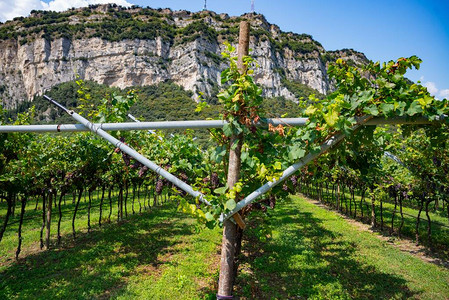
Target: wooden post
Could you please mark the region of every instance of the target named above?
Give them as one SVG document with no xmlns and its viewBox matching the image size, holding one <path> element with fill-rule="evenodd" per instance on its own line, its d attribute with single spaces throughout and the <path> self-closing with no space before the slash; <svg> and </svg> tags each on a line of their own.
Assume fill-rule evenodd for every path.
<svg viewBox="0 0 449 300">
<path fill-rule="evenodd" d="M 374 228 L 376 227 L 376 222 L 375 205 L 375 196 L 373 192 L 373 189 L 371 189 L 371 221 L 371 227 Z"/>
<path fill-rule="evenodd" d="M 235 264 L 236 244 L 238 241 L 238 227 L 229 219 L 224 222 L 221 256 L 219 280 L 217 299 L 232 299 L 232 295 L 235 276 Z M 227 183 L 229 188 L 232 188 L 239 179 L 241 163 L 241 150 L 243 142 L 243 135 L 232 135 L 230 139 L 230 144 L 233 145 L 236 141 L 238 146 L 230 150 Z M 249 47 L 249 23 L 243 20 L 240 24 L 239 42 L 238 51 L 238 67 L 241 73 L 245 72 L 243 61 L 243 57 L 248 55 Z M 240 223 L 241 220 L 240 215 L 234 217 Z"/>
<path fill-rule="evenodd" d="M 46 249 L 48 250 L 50 247 L 50 239 L 51 221 L 52 206 L 53 194 L 53 190 L 49 190 L 48 197 L 47 211 L 46 220 Z"/>
</svg>

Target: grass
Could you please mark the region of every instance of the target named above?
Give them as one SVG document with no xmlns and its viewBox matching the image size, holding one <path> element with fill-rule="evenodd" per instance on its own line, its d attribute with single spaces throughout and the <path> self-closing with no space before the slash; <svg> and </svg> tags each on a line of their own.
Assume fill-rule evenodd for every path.
<svg viewBox="0 0 449 300">
<path fill-rule="evenodd" d="M 180 213 L 170 203 L 141 214 L 132 216 L 118 224 L 108 224 L 89 233 L 81 233 L 75 242 L 67 243 L 62 247 L 29 255 L 15 263 L 4 266 L 0 272 L 0 299 L 49 299 L 60 298 L 71 299 L 114 298 L 126 299 L 147 298 L 155 299 L 183 297 L 187 299 L 197 299 L 210 293 L 216 273 L 216 266 L 212 264 L 220 238 L 217 230 L 206 230 L 197 231 L 193 220 Z"/>
<path fill-rule="evenodd" d="M 42 200 L 40 199 L 38 205 L 38 209 L 34 210 L 36 202 L 33 198 L 27 201 L 22 231 L 22 248 L 23 254 L 32 253 L 38 249 L 37 241 L 39 241 L 40 233 L 40 229 L 42 225 Z M 15 211 L 15 215 L 10 217 L 8 226 L 1 242 L 0 253 L 0 272 L 3 265 L 13 262 L 17 244 L 17 233 L 19 225 L 18 222 L 20 215 L 20 203 L 18 203 Z M 72 218 L 75 205 L 72 201 L 72 195 L 67 195 L 61 206 L 62 214 L 61 229 L 62 243 L 72 242 Z M 87 224 L 88 220 L 87 213 L 87 199 L 83 196 L 80 203 L 75 223 L 76 232 L 79 233 L 87 232 Z M 100 210 L 99 206 L 100 202 L 100 195 L 93 192 L 91 214 L 91 226 L 95 226 L 99 221 Z M 53 206 L 52 211 L 51 237 L 52 241 L 51 246 L 55 246 L 57 237 L 58 209 Z M 118 191 L 112 192 L 112 207 L 111 222 L 117 222 L 117 207 Z M 103 207 L 102 224 L 107 223 L 107 218 L 109 214 L 109 202 L 106 191 Z M 0 223 L 3 224 L 3 219 L 6 214 L 7 205 L 4 201 L 0 205 Z M 153 204 L 153 199 L 145 199 L 140 192 L 140 203 L 144 212 L 144 208 L 143 201 L 148 209 L 148 200 Z M 130 193 L 127 203 L 127 211 L 130 216 L 132 213 L 132 194 Z M 139 204 L 136 196 L 134 207 L 135 212 L 139 212 Z"/>
<path fill-rule="evenodd" d="M 447 211 L 440 209 L 435 211 L 429 208 L 429 216 L 432 222 L 431 229 L 431 236 L 432 240 L 430 244 L 427 233 L 427 218 L 424 208 L 421 214 L 419 228 L 419 242 L 427 246 L 431 245 L 433 250 L 437 250 L 444 255 L 449 255 L 449 227 Z M 403 206 L 404 223 L 400 233 L 404 236 L 415 239 L 415 229 L 418 213 L 418 209 Z M 394 203 L 383 202 L 383 216 L 385 228 L 391 228 L 391 220 L 394 209 Z M 370 199 L 366 199 L 363 203 L 362 207 L 364 215 L 363 221 L 369 224 L 371 215 L 371 206 Z M 345 208 L 350 206 L 349 202 L 350 194 L 345 192 L 345 197 L 341 197 L 341 210 L 347 213 Z M 399 210 L 399 202 L 398 204 L 394 221 L 394 230 L 397 231 L 401 222 L 401 218 Z M 377 226 L 380 226 L 381 222 L 380 211 L 380 203 L 376 200 L 375 205 Z M 360 200 L 361 197 L 356 195 L 355 198 L 357 205 L 357 217 L 360 221 L 361 217 Z M 323 193 L 323 199 L 330 199 L 331 195 L 324 190 Z M 317 200 L 316 193 L 312 193 L 310 196 Z M 352 203 L 352 215 L 354 212 L 354 203 Z M 331 205 L 335 205 L 334 201 Z M 330 203 L 326 202 L 327 206 Z"/>
<path fill-rule="evenodd" d="M 220 230 L 197 229 L 194 220 L 176 211 L 171 202 L 139 214 L 132 215 L 122 222 L 106 224 L 100 228 L 97 224 L 90 233 L 86 233 L 86 224 L 83 213 L 79 221 L 78 238 L 73 242 L 70 230 L 65 234 L 63 245 L 46 251 L 38 251 L 36 247 L 38 240 L 30 241 L 24 256 L 17 262 L 6 261 L 3 257 L 0 269 L 0 299 L 51 299 L 55 298 L 86 299 L 214 299 L 218 274 Z M 236 283 L 236 293 L 243 299 L 399 299 L 407 298 L 426 299 L 447 299 L 449 292 L 449 270 L 422 261 L 393 247 L 370 232 L 361 231 L 336 214 L 316 206 L 294 195 L 288 200 L 280 203 L 272 213 L 273 237 L 266 242 L 261 242 L 254 233 L 258 228 L 254 222 L 248 219 L 248 227 L 243 246 L 243 255 Z M 11 256 L 15 247 L 7 251 L 3 240 L 0 244 L 1 252 Z M 9 230 L 4 238 L 16 237 L 13 231 Z"/>
<path fill-rule="evenodd" d="M 296 196 L 292 196 L 290 200 L 281 203 L 277 206 L 272 215 L 273 230 L 272 239 L 267 243 L 258 242 L 254 235 L 249 234 L 244 246 L 245 255 L 241 267 L 241 271 L 238 281 L 239 294 L 243 295 L 242 299 L 400 299 L 408 298 L 425 299 L 448 299 L 449 291 L 449 270 L 424 262 L 391 246 L 386 242 L 379 239 L 369 232 L 361 231 L 336 214 L 316 206 Z M 256 228 L 249 228 L 250 233 Z"/>
</svg>

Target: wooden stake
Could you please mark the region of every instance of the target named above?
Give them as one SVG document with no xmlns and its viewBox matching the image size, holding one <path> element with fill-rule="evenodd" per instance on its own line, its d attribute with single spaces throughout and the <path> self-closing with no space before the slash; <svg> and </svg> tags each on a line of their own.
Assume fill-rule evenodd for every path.
<svg viewBox="0 0 449 300">
<path fill-rule="evenodd" d="M 231 297 L 232 295 L 235 276 L 235 264 L 236 244 L 238 241 L 238 227 L 228 219 L 224 223 L 222 245 L 220 266 L 219 283 L 217 298 L 220 296 Z M 230 144 L 233 145 L 236 141 L 238 146 L 230 150 L 227 183 L 229 188 L 231 188 L 238 182 L 240 173 L 241 161 L 241 150 L 243 142 L 243 135 L 232 135 L 230 139 Z M 249 23 L 243 20 L 240 24 L 240 30 L 238 52 L 238 68 L 242 74 L 245 70 L 245 66 L 243 63 L 243 57 L 248 55 L 249 47 Z M 239 214 L 235 214 L 234 218 L 241 228 L 245 227 L 242 218 Z"/>
<path fill-rule="evenodd" d="M 46 249 L 48 250 L 50 247 L 50 239 L 51 221 L 52 206 L 53 194 L 53 190 L 50 190 L 48 196 L 47 212 L 46 217 Z"/>
<path fill-rule="evenodd" d="M 239 213 L 237 213 L 233 215 L 233 218 L 237 224 L 242 230 L 245 229 L 246 225 L 247 224 L 245 224 L 243 219 Z"/>
</svg>

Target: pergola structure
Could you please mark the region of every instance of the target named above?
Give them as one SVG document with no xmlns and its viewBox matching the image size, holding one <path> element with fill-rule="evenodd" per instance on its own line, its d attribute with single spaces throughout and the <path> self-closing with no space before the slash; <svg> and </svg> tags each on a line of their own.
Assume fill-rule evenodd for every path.
<svg viewBox="0 0 449 300">
<path fill-rule="evenodd" d="M 136 130 L 179 129 L 191 129 L 222 128 L 228 121 L 220 120 L 165 121 L 161 122 L 140 122 L 118 123 L 93 123 L 71 110 L 69 110 L 48 96 L 44 95 L 46 99 L 63 110 L 79 123 L 75 124 L 31 125 L 6 125 L 0 126 L 0 133 L 23 132 L 33 132 L 37 133 L 52 132 L 77 132 L 90 131 L 98 135 L 109 142 L 116 148 L 118 148 L 172 183 L 184 191 L 207 205 L 210 205 L 205 196 L 188 184 L 167 171 L 124 143 L 120 141 L 105 131 L 123 130 L 127 131 Z M 320 146 L 320 151 L 315 153 L 310 153 L 283 171 L 282 176 L 275 180 L 268 182 L 253 192 L 237 203 L 236 207 L 229 213 L 221 217 L 220 221 L 224 221 L 232 216 L 277 185 L 285 180 L 297 171 L 336 145 L 346 137 L 342 132 L 331 137 Z M 402 118 L 387 119 L 380 117 L 365 116 L 357 120 L 357 124 L 352 127 L 352 131 L 362 126 L 372 126 L 388 124 L 431 124 L 432 122 L 423 117 L 411 119 L 400 117 Z M 270 124 L 274 126 L 280 125 L 293 126 L 306 126 L 308 118 L 273 118 L 271 119 L 263 119 L 255 125 L 259 127 L 266 127 Z M 439 122 L 444 120 L 447 116 L 442 116 L 433 122 Z"/>
</svg>

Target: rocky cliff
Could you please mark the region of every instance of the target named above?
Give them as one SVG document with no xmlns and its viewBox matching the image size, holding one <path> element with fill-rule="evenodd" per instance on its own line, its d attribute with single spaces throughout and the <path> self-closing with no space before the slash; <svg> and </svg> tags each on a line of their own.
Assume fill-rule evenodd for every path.
<svg viewBox="0 0 449 300">
<path fill-rule="evenodd" d="M 282 32 L 278 27 L 267 22 L 263 15 L 249 14 L 237 17 L 206 11 L 195 13 L 184 11 L 156 10 L 133 7 L 129 9 L 108 5 L 69 10 L 62 13 L 35 11 L 27 18 L 17 18 L 0 26 L 0 97 L 7 108 L 14 108 L 20 101 L 25 101 L 57 84 L 75 79 L 76 74 L 83 79 L 122 88 L 132 86 L 150 85 L 171 80 L 197 95 L 200 91 L 209 96 L 218 92 L 220 72 L 227 66 L 220 56 L 224 41 L 236 42 L 240 19 L 249 19 L 252 26 L 250 48 L 260 67 L 255 72 L 256 82 L 264 86 L 264 95 L 268 97 L 283 96 L 289 99 L 296 99 L 292 85 L 301 84 L 325 95 L 331 88 L 326 72 L 326 64 L 339 56 L 358 64 L 367 61 L 363 54 L 350 50 L 328 52 L 309 35 Z"/>
</svg>

